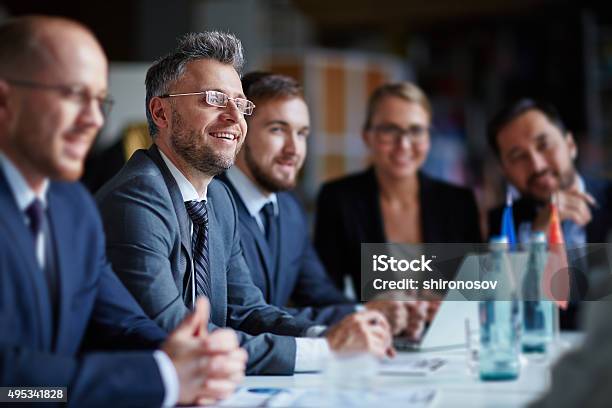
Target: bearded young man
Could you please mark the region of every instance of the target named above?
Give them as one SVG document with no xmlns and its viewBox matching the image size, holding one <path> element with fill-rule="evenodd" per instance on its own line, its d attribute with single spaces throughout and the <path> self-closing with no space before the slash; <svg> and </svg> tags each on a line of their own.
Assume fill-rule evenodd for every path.
<svg viewBox="0 0 612 408">
<path fill-rule="evenodd" d="M 407 329 L 416 338 L 422 326 L 422 315 L 413 302 L 386 301 L 371 301 L 362 306 L 344 296 L 330 279 L 314 249 L 308 233 L 309 229 L 304 209 L 292 192 L 307 154 L 307 143 L 310 132 L 310 115 L 300 84 L 295 79 L 282 75 L 263 72 L 253 72 L 243 76 L 242 83 L 246 96 L 257 105 L 257 111 L 247 119 L 249 129 L 247 138 L 234 167 L 230 168 L 222 178 L 230 188 L 238 207 L 242 247 L 255 284 L 260 288 L 267 302 L 283 308 L 291 303 L 294 307 L 285 309 L 295 316 L 304 316 L 321 324 L 329 325 L 339 321 L 343 317 L 360 309 L 377 310 L 386 316 L 395 335 Z"/>
</svg>

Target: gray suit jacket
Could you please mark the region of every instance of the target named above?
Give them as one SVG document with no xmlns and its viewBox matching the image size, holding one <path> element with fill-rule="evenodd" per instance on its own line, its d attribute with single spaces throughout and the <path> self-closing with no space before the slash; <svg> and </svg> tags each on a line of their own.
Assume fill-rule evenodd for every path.
<svg viewBox="0 0 612 408">
<path fill-rule="evenodd" d="M 138 150 L 130 159 L 121 171 L 98 192 L 96 197 L 102 216 L 107 236 L 107 255 L 117 274 L 148 315 L 167 331 L 173 330 L 189 312 L 187 305 L 193 305 L 191 285 L 192 266 L 190 221 L 178 186 L 155 145 L 148 150 Z M 295 366 L 296 345 L 293 336 L 300 336 L 314 323 L 305 319 L 297 319 L 275 307 L 266 304 L 260 291 L 253 283 L 241 250 L 236 206 L 226 186 L 214 180 L 208 185 L 207 200 L 209 215 L 209 239 L 211 286 L 211 324 L 218 327 L 228 326 L 238 331 L 240 342 L 249 354 L 247 374 L 292 374 Z"/>
</svg>

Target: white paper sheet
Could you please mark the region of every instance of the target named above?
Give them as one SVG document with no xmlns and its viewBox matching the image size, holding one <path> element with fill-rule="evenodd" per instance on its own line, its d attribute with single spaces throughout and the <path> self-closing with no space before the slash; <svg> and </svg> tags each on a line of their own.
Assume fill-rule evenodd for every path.
<svg viewBox="0 0 612 408">
<path fill-rule="evenodd" d="M 234 395 L 214 406 L 221 408 L 240 408 L 263 407 L 277 408 L 284 407 L 349 407 L 394 406 L 400 406 L 408 408 L 424 408 L 430 405 L 436 396 L 436 390 L 432 388 L 418 388 L 366 390 L 343 389 L 309 389 L 287 388 L 241 388 Z"/>
</svg>

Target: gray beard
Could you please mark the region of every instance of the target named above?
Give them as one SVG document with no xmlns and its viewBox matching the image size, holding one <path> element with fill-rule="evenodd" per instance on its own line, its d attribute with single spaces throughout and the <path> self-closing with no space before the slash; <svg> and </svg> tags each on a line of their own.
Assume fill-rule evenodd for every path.
<svg viewBox="0 0 612 408">
<path fill-rule="evenodd" d="M 219 175 L 231 167 L 234 163 L 238 150 L 238 148 L 233 157 L 229 157 L 217 154 L 211 149 L 204 146 L 199 149 L 195 147 L 198 146 L 197 142 L 201 139 L 201 135 L 194 131 L 187 132 L 183 130 L 183 121 L 181 116 L 175 111 L 173 117 L 173 129 L 175 130 L 172 134 L 170 140 L 171 145 L 174 150 L 189 166 L 205 175 L 212 177 Z"/>
</svg>

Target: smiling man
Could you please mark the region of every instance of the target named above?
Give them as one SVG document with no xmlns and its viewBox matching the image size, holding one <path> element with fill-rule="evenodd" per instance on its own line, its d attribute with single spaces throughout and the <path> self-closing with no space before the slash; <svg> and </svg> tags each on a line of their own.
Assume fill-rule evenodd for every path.
<svg viewBox="0 0 612 408">
<path fill-rule="evenodd" d="M 215 32 L 185 34 L 173 52 L 157 61 L 146 73 L 146 110 L 149 127 L 154 143 L 150 149 L 137 151 L 123 169 L 96 194 L 108 236 L 107 252 L 116 272 L 149 316 L 167 330 L 172 330 L 190 310 L 198 298 L 204 296 L 210 298 L 212 327 L 227 326 L 237 329 L 241 345 L 249 352 L 247 373 L 285 374 L 318 369 L 331 350 L 368 351 L 381 356 L 391 351 L 389 328 L 383 316 L 374 312 L 349 317 L 327 333 L 326 338 L 304 338 L 320 334 L 314 322 L 293 316 L 265 302 L 260 291 L 253 283 L 241 249 L 236 206 L 227 187 L 213 178 L 231 167 L 245 139 L 247 127 L 245 117 L 253 114 L 254 104 L 244 97 L 239 74 L 243 63 L 242 45 L 234 35 Z"/>
<path fill-rule="evenodd" d="M 245 144 L 238 156 L 236 166 L 230 168 L 223 179 L 234 195 L 238 208 L 242 247 L 255 284 L 260 288 L 267 302 L 283 308 L 291 302 L 296 308 L 285 309 L 294 315 L 306 317 L 320 324 L 330 325 L 361 308 L 377 310 L 385 315 L 395 334 L 405 330 L 408 325 L 408 311 L 401 302 L 387 301 L 372 301 L 362 307 L 345 297 L 328 276 L 314 249 L 308 234 L 309 230 L 304 209 L 291 191 L 295 186 L 307 153 L 307 142 L 310 132 L 310 115 L 300 84 L 291 77 L 263 72 L 253 72 L 243 76 L 242 83 L 246 96 L 258 106 L 256 112 L 247 119 L 249 130 Z M 411 327 L 418 328 L 417 322 Z"/>
<path fill-rule="evenodd" d="M 572 133 L 567 129 L 555 107 L 545 102 L 528 99 L 522 99 L 501 110 L 490 123 L 488 132 L 489 144 L 499 159 L 503 173 L 509 182 L 519 193 L 513 204 L 513 215 L 520 241 L 526 242 L 532 231 L 546 231 L 550 218 L 550 201 L 554 202 L 557 206 L 570 263 L 571 300 L 579 300 L 595 286 L 588 265 L 584 245 L 588 243 L 602 243 L 607 241 L 612 225 L 610 206 L 612 202 L 612 190 L 607 182 L 580 177 L 573 163 L 579 152 Z M 578 305 L 572 302 L 568 309 L 561 312 L 561 323 L 563 329 L 575 329 L 578 324 Z M 496 234 L 500 232 L 503 207 L 498 207 L 489 212 L 489 234 Z"/>
<path fill-rule="evenodd" d="M 606 209 L 609 204 L 610 190 L 606 183 L 581 177 L 575 168 L 574 161 L 578 154 L 578 149 L 572 133 L 567 129 L 556 109 L 547 103 L 530 99 L 523 99 L 502 109 L 490 123 L 488 132 L 489 144 L 499 159 L 503 173 L 511 185 L 518 190 L 520 197 L 513 205 L 515 221 L 520 233 L 541 230 L 546 230 L 550 216 L 548 204 L 553 200 L 558 208 L 566 243 L 570 245 L 605 242 L 612 223 L 609 213 Z M 500 227 L 502 207 L 492 210 L 489 218 L 490 234 L 498 234 Z"/>
<path fill-rule="evenodd" d="M 169 335 L 147 317 L 113 272 L 105 256 L 104 236 L 99 216 L 92 199 L 76 181 L 81 176 L 85 157 L 103 124 L 111 101 L 108 95 L 108 63 L 103 50 L 91 31 L 79 23 L 63 18 L 40 16 L 24 16 L 0 24 L 0 384 L 6 387 L 66 387 L 69 406 L 157 407 L 212 402 L 230 394 L 243 377 L 247 353 L 238 348 L 237 336 L 230 330 L 220 330 L 210 333 L 203 330 L 208 320 L 208 307 L 201 299 L 195 313 L 186 319 Z"/>
</svg>

